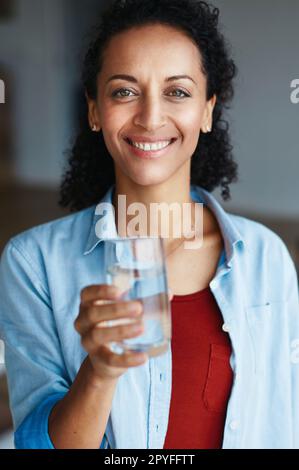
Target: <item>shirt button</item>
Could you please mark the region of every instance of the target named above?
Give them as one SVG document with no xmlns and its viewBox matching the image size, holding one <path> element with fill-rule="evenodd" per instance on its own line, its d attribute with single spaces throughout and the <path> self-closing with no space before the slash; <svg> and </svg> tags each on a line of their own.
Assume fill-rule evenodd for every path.
<svg viewBox="0 0 299 470">
<path fill-rule="evenodd" d="M 229 423 L 231 424 L 229 425 L 231 430 L 234 431 L 238 429 L 239 427 L 239 422 L 237 420 L 233 420 Z"/>
<path fill-rule="evenodd" d="M 226 323 L 225 322 L 222 326 L 222 329 L 223 331 L 228 333 L 230 330 L 230 326 Z"/>
</svg>

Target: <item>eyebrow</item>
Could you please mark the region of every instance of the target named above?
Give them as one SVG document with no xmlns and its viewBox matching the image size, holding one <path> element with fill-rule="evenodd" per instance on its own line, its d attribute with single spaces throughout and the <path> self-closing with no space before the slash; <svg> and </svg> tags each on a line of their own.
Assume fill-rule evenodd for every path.
<svg viewBox="0 0 299 470">
<path fill-rule="evenodd" d="M 134 77 L 129 75 L 123 74 L 112 75 L 107 81 L 106 84 L 114 80 L 120 79 L 121 80 L 129 81 L 134 83 L 138 83 L 138 80 Z M 169 77 L 165 79 L 165 82 L 170 82 L 181 79 L 186 79 L 190 80 L 194 83 L 196 84 L 196 83 L 193 78 L 187 75 L 177 75 L 175 76 Z"/>
</svg>

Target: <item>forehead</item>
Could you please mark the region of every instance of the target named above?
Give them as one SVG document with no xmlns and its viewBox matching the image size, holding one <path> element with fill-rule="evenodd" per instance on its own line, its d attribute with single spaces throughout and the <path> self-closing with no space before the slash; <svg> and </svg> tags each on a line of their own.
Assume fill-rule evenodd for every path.
<svg viewBox="0 0 299 470">
<path fill-rule="evenodd" d="M 171 67 L 177 72 L 179 68 L 183 73 L 200 71 L 201 61 L 200 53 L 195 43 L 183 32 L 172 27 L 165 25 L 156 24 L 134 28 L 118 34 L 111 39 L 104 53 L 103 69 L 109 70 L 123 68 L 129 65 L 135 69 L 147 67 L 159 70 Z"/>
</svg>

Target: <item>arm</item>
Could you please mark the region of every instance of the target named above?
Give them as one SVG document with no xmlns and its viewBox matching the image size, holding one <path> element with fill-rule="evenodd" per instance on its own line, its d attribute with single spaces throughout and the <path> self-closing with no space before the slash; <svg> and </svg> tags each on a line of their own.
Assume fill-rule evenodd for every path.
<svg viewBox="0 0 299 470">
<path fill-rule="evenodd" d="M 85 387 L 85 367 L 81 369 L 73 385 L 67 373 L 53 315 L 46 279 L 42 271 L 23 248 L 18 240 L 9 242 L 2 253 L 0 265 L 0 337 L 5 341 L 5 359 L 11 408 L 15 433 L 15 447 L 25 449 L 54 449 L 48 430 L 49 415 L 55 406 L 51 423 L 51 435 L 58 446 L 63 444 L 60 440 L 62 436 L 73 433 L 72 424 L 83 425 L 82 416 L 88 416 L 95 407 L 106 393 L 95 391 L 95 387 Z M 112 398 L 112 387 L 105 403 L 103 422 L 98 428 L 97 444 L 101 443 L 101 438 L 107 418 L 109 403 Z M 80 400 L 81 411 L 83 404 L 80 393 L 88 397 L 87 404 L 83 409 L 81 419 L 78 413 Z M 67 425 L 62 425 L 62 420 L 70 416 L 72 411 L 76 417 L 73 423 L 69 420 Z M 106 445 L 106 438 L 104 438 L 101 447 Z M 72 445 L 68 440 L 67 445 Z"/>
<path fill-rule="evenodd" d="M 87 358 L 82 365 L 76 378 L 67 395 L 53 408 L 49 421 L 49 433 L 55 448 L 62 449 L 70 448 L 75 449 L 98 449 L 103 439 L 112 404 L 112 400 L 117 382 L 117 380 L 105 381 L 101 381 L 94 376 L 93 371 L 88 358 Z"/>
<path fill-rule="evenodd" d="M 138 301 L 123 302 L 118 299 L 119 295 L 112 286 L 88 286 L 82 290 L 79 315 L 74 325 L 81 336 L 81 342 L 88 354 L 73 383 L 68 374 L 65 364 L 47 285 L 48 281 L 46 274 L 43 270 L 43 261 L 34 261 L 30 253 L 39 256 L 35 246 L 25 249 L 21 240 L 17 238 L 8 243 L 1 258 L 0 269 L 0 335 L 5 343 L 5 359 L 8 377 L 11 410 L 13 415 L 16 447 L 28 449 L 79 448 L 106 448 L 108 443 L 105 433 L 117 380 L 130 367 L 138 367 L 148 359 L 145 353 L 127 353 L 123 355 L 115 354 L 107 347 L 107 343 L 137 336 L 143 331 L 142 306 Z M 127 325 L 101 327 L 101 321 L 109 319 L 122 319 L 130 317 L 135 320 Z"/>
</svg>

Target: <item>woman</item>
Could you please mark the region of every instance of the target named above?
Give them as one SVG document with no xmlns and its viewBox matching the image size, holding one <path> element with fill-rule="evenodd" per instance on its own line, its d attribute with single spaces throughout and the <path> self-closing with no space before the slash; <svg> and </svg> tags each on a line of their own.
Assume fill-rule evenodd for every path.
<svg viewBox="0 0 299 470">
<path fill-rule="evenodd" d="M 72 151 L 62 187 L 61 204 L 77 211 L 67 217 L 31 229 L 11 239 L 2 254 L 0 278 L 1 299 L 0 308 L 1 334 L 6 344 L 6 361 L 17 448 L 287 448 L 299 447 L 299 367 L 292 358 L 292 347 L 299 336 L 299 309 L 297 279 L 293 263 L 285 246 L 278 236 L 260 224 L 225 212 L 209 192 L 221 186 L 223 199 L 229 199 L 229 184 L 237 179 L 237 168 L 232 159 L 227 123 L 223 120 L 223 111 L 233 96 L 233 80 L 236 70 L 218 26 L 218 11 L 203 2 L 187 0 L 159 1 L 117 0 L 103 15 L 95 39 L 91 44 L 84 63 L 83 80 L 89 112 Z M 142 332 L 142 310 L 140 302 L 122 302 L 117 290 L 104 284 L 102 241 L 111 234 L 123 235 L 112 212 L 105 231 L 94 233 L 98 217 L 94 209 L 99 202 L 111 202 L 118 214 L 118 195 L 126 195 L 127 205 L 139 201 L 148 208 L 151 203 L 203 204 L 203 245 L 195 250 L 184 249 L 184 238 L 176 239 L 172 234 L 164 240 L 169 284 L 172 294 L 172 343 L 166 354 L 149 359 L 144 353 L 117 355 L 108 348 L 109 342 L 137 336 Z M 116 318 L 136 318 L 135 325 L 100 328 L 94 325 Z M 162 141 L 164 150 L 149 146 Z"/>
</svg>

